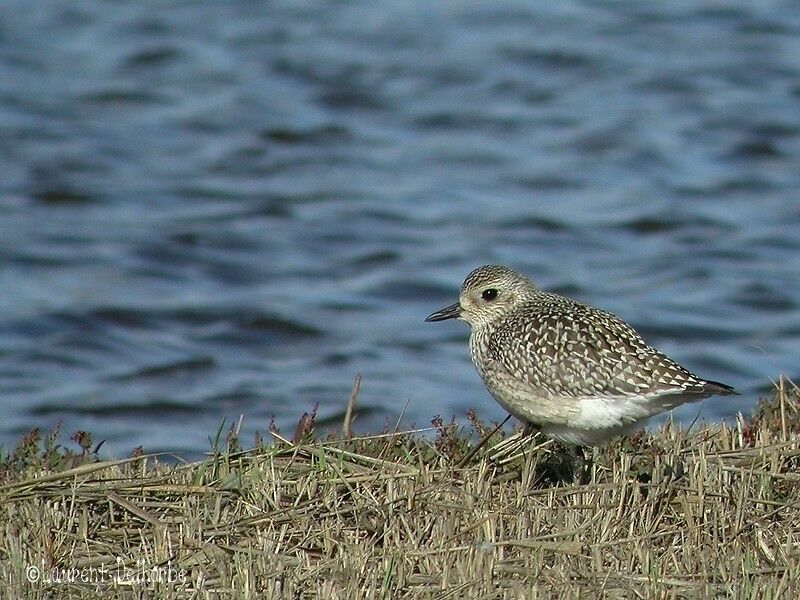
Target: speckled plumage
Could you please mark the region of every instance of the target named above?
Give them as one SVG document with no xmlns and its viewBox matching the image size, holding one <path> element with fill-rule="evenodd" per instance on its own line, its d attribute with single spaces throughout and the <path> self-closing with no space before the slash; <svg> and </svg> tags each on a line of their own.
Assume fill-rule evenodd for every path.
<svg viewBox="0 0 800 600">
<path fill-rule="evenodd" d="M 650 416 L 684 403 L 715 395 L 736 393 L 729 386 L 700 378 L 647 344 L 633 328 L 614 315 L 559 295 L 538 290 L 526 277 L 506 267 L 491 265 L 475 269 L 463 282 L 458 303 L 430 315 L 429 321 L 459 318 L 471 324 L 470 345 L 472 361 L 490 393 L 509 412 L 564 443 L 592 445 L 628 431 Z"/>
</svg>

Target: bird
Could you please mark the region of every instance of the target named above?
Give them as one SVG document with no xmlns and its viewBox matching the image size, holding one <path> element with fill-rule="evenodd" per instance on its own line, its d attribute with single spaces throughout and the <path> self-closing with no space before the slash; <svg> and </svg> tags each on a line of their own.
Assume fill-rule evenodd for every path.
<svg viewBox="0 0 800 600">
<path fill-rule="evenodd" d="M 612 313 L 581 303 L 568 297 L 538 289 L 525 275 L 502 265 L 486 265 L 473 270 L 461 285 L 458 302 L 428 315 L 427 322 L 461 319 L 470 326 L 469 348 L 472 361 L 491 396 L 508 412 L 531 427 L 564 444 L 578 446 L 597 446 L 617 436 L 631 433 L 650 417 L 688 402 L 693 402 L 715 395 L 737 394 L 732 386 L 699 377 L 646 343 L 633 327 Z"/>
</svg>

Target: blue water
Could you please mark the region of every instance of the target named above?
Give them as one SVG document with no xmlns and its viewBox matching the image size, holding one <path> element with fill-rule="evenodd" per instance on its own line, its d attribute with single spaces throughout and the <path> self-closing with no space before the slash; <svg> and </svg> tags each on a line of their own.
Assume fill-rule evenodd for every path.
<svg viewBox="0 0 800 600">
<path fill-rule="evenodd" d="M 111 456 L 124 456 L 135 446 L 190 455 L 203 451 L 221 422 L 242 419 L 245 438 L 274 420 L 289 435 L 299 415 L 319 402 L 319 420 L 332 426 L 340 421 L 354 375 L 363 374 L 356 431 L 376 431 L 394 423 L 408 400 L 402 424 L 425 426 L 436 413 L 462 421 L 468 407 L 490 420 L 503 417 L 469 364 L 464 323 L 425 324 L 425 315 L 453 301 L 463 277 L 477 265 L 499 261 L 526 272 L 540 285 L 610 310 L 632 323 L 655 345 L 700 375 L 735 385 L 743 394 L 677 409 L 675 418 L 717 420 L 748 410 L 779 373 L 800 377 L 800 5 L 792 3 L 598 2 L 303 2 L 66 0 L 46 2 L 6 0 L 0 23 L 0 443 L 8 447 L 32 427 L 89 430 Z"/>
</svg>

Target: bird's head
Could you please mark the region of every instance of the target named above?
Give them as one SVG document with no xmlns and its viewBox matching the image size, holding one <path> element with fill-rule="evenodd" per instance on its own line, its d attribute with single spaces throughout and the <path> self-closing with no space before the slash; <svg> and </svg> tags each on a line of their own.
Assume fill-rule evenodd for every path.
<svg viewBox="0 0 800 600">
<path fill-rule="evenodd" d="M 472 328 L 479 328 L 502 318 L 519 305 L 533 296 L 537 291 L 533 284 L 523 275 L 509 268 L 498 265 L 486 265 L 476 269 L 468 275 L 461 287 L 458 302 L 431 314 L 425 320 L 430 322 L 456 318 L 466 321 Z"/>
</svg>

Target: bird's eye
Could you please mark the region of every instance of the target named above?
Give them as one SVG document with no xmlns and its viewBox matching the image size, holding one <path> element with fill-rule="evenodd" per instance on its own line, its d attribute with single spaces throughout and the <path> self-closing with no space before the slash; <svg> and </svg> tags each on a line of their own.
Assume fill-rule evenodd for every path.
<svg viewBox="0 0 800 600">
<path fill-rule="evenodd" d="M 493 288 L 489 288 L 482 292 L 481 297 L 486 301 L 491 301 L 496 298 L 498 294 L 498 290 Z"/>
</svg>

